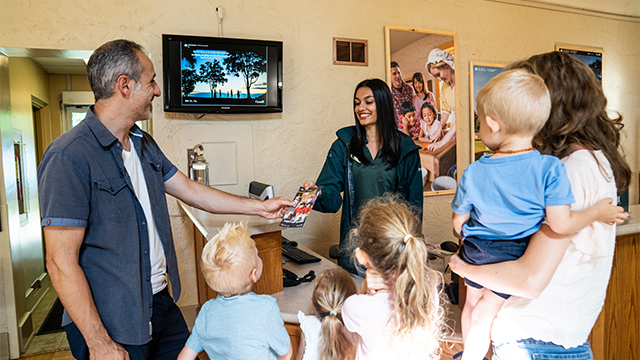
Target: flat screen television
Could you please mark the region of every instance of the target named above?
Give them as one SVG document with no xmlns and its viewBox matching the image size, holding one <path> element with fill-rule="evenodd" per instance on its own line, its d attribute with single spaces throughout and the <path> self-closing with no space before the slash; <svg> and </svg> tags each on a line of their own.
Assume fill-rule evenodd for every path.
<svg viewBox="0 0 640 360">
<path fill-rule="evenodd" d="M 259 113 L 282 112 L 282 41 L 271 41 L 199 36 L 171 35 L 163 34 L 163 43 L 164 110 L 168 112 L 199 113 Z"/>
</svg>

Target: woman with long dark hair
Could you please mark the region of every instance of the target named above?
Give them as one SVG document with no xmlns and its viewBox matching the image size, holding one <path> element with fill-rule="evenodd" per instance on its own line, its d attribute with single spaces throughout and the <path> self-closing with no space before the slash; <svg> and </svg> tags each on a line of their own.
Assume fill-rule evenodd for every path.
<svg viewBox="0 0 640 360">
<path fill-rule="evenodd" d="M 451 257 L 450 265 L 452 270 L 470 280 L 480 282 L 494 290 L 520 296 L 509 299 L 501 309 L 492 325 L 493 359 L 533 359 L 536 353 L 547 359 L 594 359 L 587 339 L 604 303 L 611 269 L 615 243 L 616 227 L 600 223 L 594 223 L 573 236 L 561 238 L 544 226 L 532 238 L 523 256 L 515 261 L 477 266 L 466 263 L 456 256 Z M 617 193 L 629 187 L 631 171 L 620 148 L 620 132 L 623 126 L 621 116 L 610 117 L 606 110 L 607 100 L 591 69 L 566 53 L 552 52 L 539 55 L 511 64 L 507 69 L 523 69 L 541 77 L 549 89 L 552 103 L 550 116 L 544 127 L 534 139 L 534 145 L 541 153 L 556 156 L 565 164 L 576 202 L 572 206 L 572 210 L 583 209 L 604 198 L 615 200 Z"/>
<path fill-rule="evenodd" d="M 416 116 L 418 120 L 424 120 L 420 111 L 422 108 L 424 103 L 431 103 L 434 107 L 436 103 L 434 94 L 426 88 L 425 83 L 425 78 L 422 72 L 417 72 L 413 74 L 412 80 L 412 84 L 416 95 Z"/>
<path fill-rule="evenodd" d="M 355 125 L 343 128 L 337 131 L 337 140 L 332 144 L 321 172 L 316 182 L 308 181 L 303 185 L 306 189 L 321 185 L 321 193 L 314 206 L 314 210 L 322 212 L 335 213 L 342 207 L 340 234 L 340 250 L 339 265 L 353 273 L 357 273 L 353 260 L 353 254 L 349 248 L 347 236 L 351 228 L 355 228 L 355 222 L 360 209 L 369 199 L 388 193 L 399 193 L 418 210 L 420 220 L 422 215 L 423 198 L 422 179 L 420 169 L 419 146 L 415 145 L 411 138 L 396 129 L 392 96 L 388 85 L 380 79 L 367 79 L 357 85 L 354 94 L 354 109 Z"/>
</svg>

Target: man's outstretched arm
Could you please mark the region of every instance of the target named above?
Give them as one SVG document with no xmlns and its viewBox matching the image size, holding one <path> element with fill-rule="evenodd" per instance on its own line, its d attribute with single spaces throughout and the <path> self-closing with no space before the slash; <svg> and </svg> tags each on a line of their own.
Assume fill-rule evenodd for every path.
<svg viewBox="0 0 640 360">
<path fill-rule="evenodd" d="M 165 191 L 169 194 L 179 199 L 189 205 L 211 213 L 230 214 L 256 215 L 271 219 L 281 218 L 293 202 L 282 197 L 278 197 L 264 201 L 233 195 L 211 187 L 203 185 L 186 177 L 182 172 L 178 171 L 170 179 L 165 182 Z"/>
</svg>

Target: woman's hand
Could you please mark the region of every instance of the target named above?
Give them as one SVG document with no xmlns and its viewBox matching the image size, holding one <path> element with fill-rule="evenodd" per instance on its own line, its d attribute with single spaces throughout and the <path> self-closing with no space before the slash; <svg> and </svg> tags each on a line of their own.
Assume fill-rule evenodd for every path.
<svg viewBox="0 0 640 360">
<path fill-rule="evenodd" d="M 460 258 L 457 253 L 453 255 L 452 255 L 449 260 L 449 266 L 452 272 L 453 272 L 463 277 L 465 277 L 466 272 L 464 271 L 467 264 L 467 263 Z"/>
<path fill-rule="evenodd" d="M 436 141 L 438 142 L 432 142 L 427 146 L 427 150 L 430 151 L 434 151 L 441 147 L 443 145 L 441 141 Z"/>
<path fill-rule="evenodd" d="M 315 183 L 313 181 L 309 180 L 308 180 L 303 184 L 303 188 L 306 190 L 310 190 L 308 189 L 313 188 L 317 187 Z"/>
<path fill-rule="evenodd" d="M 438 141 L 442 138 L 444 134 L 442 128 L 438 127 L 434 132 L 431 137 L 430 141 L 433 143 Z"/>
</svg>

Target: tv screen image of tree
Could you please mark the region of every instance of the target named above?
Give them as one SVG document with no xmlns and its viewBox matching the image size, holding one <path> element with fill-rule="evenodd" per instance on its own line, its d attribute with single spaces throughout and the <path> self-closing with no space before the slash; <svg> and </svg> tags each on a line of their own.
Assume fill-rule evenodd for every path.
<svg viewBox="0 0 640 360">
<path fill-rule="evenodd" d="M 184 43 L 182 47 L 181 62 L 181 104 L 186 105 L 203 105 L 212 104 L 220 106 L 228 105 L 267 106 L 267 47 L 243 46 L 228 47 L 224 49 L 211 49 L 206 45 Z"/>
</svg>

